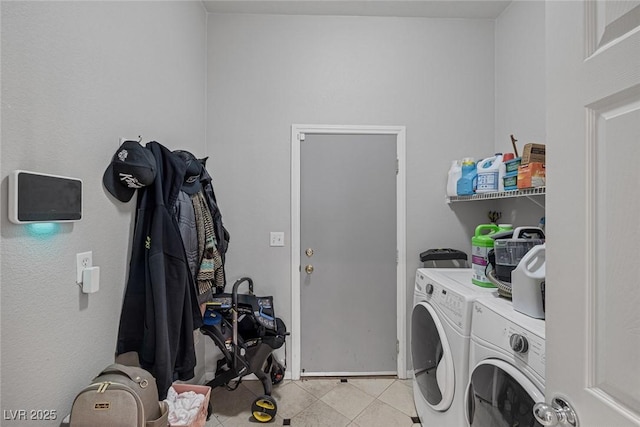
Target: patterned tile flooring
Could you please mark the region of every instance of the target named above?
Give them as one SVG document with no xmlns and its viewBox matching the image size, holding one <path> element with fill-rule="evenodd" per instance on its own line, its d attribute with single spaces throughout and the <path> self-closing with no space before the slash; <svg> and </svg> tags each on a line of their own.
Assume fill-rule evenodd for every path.
<svg viewBox="0 0 640 427">
<path fill-rule="evenodd" d="M 307 378 L 295 381 L 286 380 L 274 387 L 272 394 L 277 403 L 277 413 L 275 419 L 265 425 L 278 426 L 286 425 L 306 427 L 398 427 L 418 425 L 416 417 L 411 380 L 401 380 L 391 377 L 362 378 L 358 377 L 349 377 L 345 381 L 338 378 Z M 259 381 L 244 380 L 234 392 L 221 387 L 212 390 L 211 399 L 213 406 L 213 414 L 205 427 L 254 427 L 261 425 L 251 416 L 251 405 L 255 398 L 263 393 L 262 385 Z"/>
</svg>

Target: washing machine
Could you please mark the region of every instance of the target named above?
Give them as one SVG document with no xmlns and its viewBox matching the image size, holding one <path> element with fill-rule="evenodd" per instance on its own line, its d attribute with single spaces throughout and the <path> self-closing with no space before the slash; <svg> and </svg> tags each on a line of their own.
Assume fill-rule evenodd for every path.
<svg viewBox="0 0 640 427">
<path fill-rule="evenodd" d="M 545 321 L 529 317 L 514 310 L 511 301 L 495 295 L 490 297 L 479 298 L 474 302 L 472 319 L 470 348 L 469 353 L 470 373 L 465 398 L 465 418 L 471 427 L 542 426 L 533 417 L 533 407 L 536 402 L 544 402 L 545 366 Z"/>
<path fill-rule="evenodd" d="M 469 352 L 472 307 L 473 301 L 477 298 L 495 293 L 494 289 L 479 287 L 471 283 L 472 269 L 452 268 L 435 268 L 431 269 L 417 269 L 416 276 L 411 325 L 411 352 L 413 368 L 413 393 L 417 413 L 424 426 L 461 427 L 465 422 L 463 406 L 465 389 L 468 381 Z"/>
</svg>

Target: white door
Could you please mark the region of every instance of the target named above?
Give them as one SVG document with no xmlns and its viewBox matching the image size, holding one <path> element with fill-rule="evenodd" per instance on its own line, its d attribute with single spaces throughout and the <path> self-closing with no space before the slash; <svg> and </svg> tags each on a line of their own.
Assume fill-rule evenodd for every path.
<svg viewBox="0 0 640 427">
<path fill-rule="evenodd" d="M 401 367 L 398 341 L 403 340 L 402 335 L 406 310 L 397 301 L 405 301 L 404 262 L 400 262 L 398 247 L 403 246 L 403 212 L 399 212 L 398 206 L 404 206 L 404 196 L 398 185 L 397 162 L 399 158 L 398 130 L 359 130 L 355 128 L 332 128 L 301 131 L 294 127 L 292 186 L 297 210 L 293 209 L 292 252 L 293 263 L 296 267 L 292 281 L 293 292 L 292 375 L 354 375 L 397 374 Z"/>
<path fill-rule="evenodd" d="M 581 426 L 640 426 L 640 145 L 640 1 L 610 1 L 550 1 L 546 2 L 547 60 L 547 168 L 549 184 L 547 188 L 547 283 L 546 382 L 545 399 L 563 398 L 574 408 Z"/>
</svg>

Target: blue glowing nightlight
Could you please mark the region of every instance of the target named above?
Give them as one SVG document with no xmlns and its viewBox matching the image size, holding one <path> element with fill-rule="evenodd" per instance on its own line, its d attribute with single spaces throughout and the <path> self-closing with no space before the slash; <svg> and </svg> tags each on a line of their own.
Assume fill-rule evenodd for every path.
<svg viewBox="0 0 640 427">
<path fill-rule="evenodd" d="M 59 223 L 45 222 L 41 223 L 32 223 L 25 225 L 30 235 L 37 237 L 48 237 L 52 235 L 57 233 L 59 229 Z"/>
</svg>

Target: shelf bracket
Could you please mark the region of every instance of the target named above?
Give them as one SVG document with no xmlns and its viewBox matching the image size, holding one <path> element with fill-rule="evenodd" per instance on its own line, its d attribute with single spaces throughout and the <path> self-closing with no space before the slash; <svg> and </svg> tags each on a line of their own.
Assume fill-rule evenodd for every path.
<svg viewBox="0 0 640 427">
<path fill-rule="evenodd" d="M 541 203 L 540 203 L 532 197 L 530 196 L 526 196 L 526 198 L 539 207 L 543 209 L 546 209 L 545 205 Z"/>
</svg>

